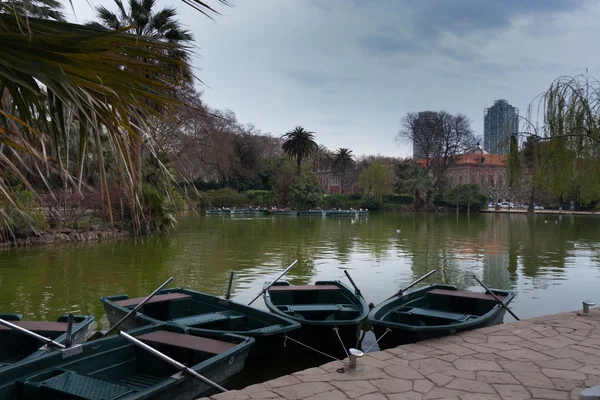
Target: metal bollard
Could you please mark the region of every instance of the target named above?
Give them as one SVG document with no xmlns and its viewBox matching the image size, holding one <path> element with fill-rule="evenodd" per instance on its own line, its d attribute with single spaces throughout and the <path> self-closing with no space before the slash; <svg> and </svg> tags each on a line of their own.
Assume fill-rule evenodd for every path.
<svg viewBox="0 0 600 400">
<path fill-rule="evenodd" d="M 359 350 L 354 348 L 350 348 L 349 351 L 349 362 L 348 369 L 352 370 L 356 370 L 358 368 L 357 365 L 358 358 L 360 358 L 364 356 L 363 352 Z"/>
<path fill-rule="evenodd" d="M 599 400 L 600 398 L 600 386 L 594 386 L 583 391 L 580 395 L 579 400 Z"/>
<path fill-rule="evenodd" d="M 583 311 L 581 315 L 585 316 L 590 315 L 589 311 L 589 307 L 591 306 L 595 306 L 595 303 L 588 301 L 583 301 Z"/>
</svg>

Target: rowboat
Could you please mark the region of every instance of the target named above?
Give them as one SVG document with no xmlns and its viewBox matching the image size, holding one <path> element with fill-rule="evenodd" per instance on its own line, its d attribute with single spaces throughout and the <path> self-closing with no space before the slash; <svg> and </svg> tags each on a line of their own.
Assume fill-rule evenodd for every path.
<svg viewBox="0 0 600 400">
<path fill-rule="evenodd" d="M 262 355 L 267 351 L 283 347 L 285 333 L 301 327 L 298 323 L 290 319 L 272 314 L 249 306 L 215 296 L 183 288 L 172 288 L 161 290 L 141 308 L 140 313 L 124 322 L 121 328 L 126 331 L 141 326 L 166 322 L 185 327 L 191 332 L 202 334 L 220 334 L 231 333 L 254 338 L 256 343 L 251 352 L 251 357 Z M 112 326 L 145 298 L 130 298 L 126 295 L 122 295 L 107 296 L 100 299 L 104 306 L 109 321 Z"/>
<path fill-rule="evenodd" d="M 380 349 L 385 349 L 419 341 L 443 336 L 502 323 L 505 311 L 490 294 L 460 291 L 455 286 L 435 284 L 423 287 L 386 300 L 372 309 L 368 318 L 373 327 Z M 514 297 L 514 292 L 490 289 L 507 307 Z"/>
<path fill-rule="evenodd" d="M 290 334 L 288 336 L 311 346 L 330 349 L 334 347 L 341 348 L 336 332 L 333 328 L 337 329 L 345 348 L 356 347 L 359 337 L 361 324 L 368 314 L 369 310 L 366 301 L 339 281 L 319 281 L 312 285 L 292 285 L 286 281 L 277 281 L 263 295 L 266 306 L 273 313 L 296 321 L 302 325 L 301 329 Z M 269 284 L 265 283 L 265 288 Z"/>
<path fill-rule="evenodd" d="M 206 214 L 219 214 L 217 215 L 226 214 L 231 214 L 232 210 L 229 208 L 214 208 L 212 209 L 206 209 Z"/>
<path fill-rule="evenodd" d="M 215 391 L 209 385 L 189 374 L 185 374 L 170 364 L 120 336 L 114 335 L 63 350 L 59 350 L 0 371 L 0 400 L 43 399 L 57 399 L 64 400 L 87 399 L 135 400 L 140 399 L 197 399 Z M 249 349 L 255 341 L 251 338 L 228 334 L 210 338 L 191 332 L 185 332 L 185 328 L 162 325 L 141 328 L 128 332 L 128 334 L 218 384 L 223 384 L 243 369 Z"/>
<path fill-rule="evenodd" d="M 278 210 L 274 210 L 273 213 L 275 215 L 281 215 L 279 216 L 285 215 L 290 216 L 294 216 L 298 215 L 298 213 L 297 211 L 287 210 L 282 210 L 276 209 Z"/>
<path fill-rule="evenodd" d="M 316 216 L 318 217 L 325 216 L 325 211 L 323 210 L 304 210 L 302 211 L 298 211 L 298 215 L 301 216 Z"/>
<path fill-rule="evenodd" d="M 51 351 L 55 349 L 43 346 L 41 342 L 3 325 L 0 325 L 0 370 L 21 360 L 34 358 Z M 0 313 L 0 318 L 13 324 L 31 331 L 45 337 L 52 339 L 56 342 L 64 344 L 66 339 L 67 323 L 68 318 L 67 314 L 62 316 L 55 322 L 49 321 L 37 321 L 23 320 L 21 314 L 9 313 Z M 94 316 L 85 316 L 77 315 L 73 317 L 73 325 L 71 337 L 72 344 L 82 343 L 85 339 L 89 326 L 94 320 Z"/>
</svg>

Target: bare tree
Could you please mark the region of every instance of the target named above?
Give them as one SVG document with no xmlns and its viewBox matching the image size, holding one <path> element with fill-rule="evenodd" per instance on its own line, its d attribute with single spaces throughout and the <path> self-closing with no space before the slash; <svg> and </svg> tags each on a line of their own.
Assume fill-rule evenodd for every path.
<svg viewBox="0 0 600 400">
<path fill-rule="evenodd" d="M 427 204 L 431 203 L 433 194 L 441 189 L 445 179 L 447 170 L 457 162 L 459 155 L 475 147 L 477 142 L 469 118 L 462 114 L 453 115 L 445 111 L 415 113 L 409 112 L 401 119 L 401 128 L 397 135 L 396 139 L 401 142 L 408 142 L 419 149 L 420 157 L 419 162 L 428 172 L 432 180 L 432 189 L 426 195 Z"/>
</svg>

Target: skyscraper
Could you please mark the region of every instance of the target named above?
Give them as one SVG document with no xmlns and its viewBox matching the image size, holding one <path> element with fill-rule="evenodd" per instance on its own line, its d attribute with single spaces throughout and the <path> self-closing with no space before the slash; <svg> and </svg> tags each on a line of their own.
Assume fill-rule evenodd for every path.
<svg viewBox="0 0 600 400">
<path fill-rule="evenodd" d="M 500 99 L 495 101 L 493 106 L 484 110 L 484 148 L 491 154 L 496 154 L 507 155 L 509 146 L 509 138 L 518 134 L 519 112 L 518 108 L 511 106 L 505 99 Z"/>
<path fill-rule="evenodd" d="M 415 127 L 413 135 L 413 158 L 418 159 L 436 157 L 439 155 L 439 151 L 442 145 L 443 128 L 436 112 L 429 111 L 418 112 L 418 116 L 414 124 Z"/>
</svg>

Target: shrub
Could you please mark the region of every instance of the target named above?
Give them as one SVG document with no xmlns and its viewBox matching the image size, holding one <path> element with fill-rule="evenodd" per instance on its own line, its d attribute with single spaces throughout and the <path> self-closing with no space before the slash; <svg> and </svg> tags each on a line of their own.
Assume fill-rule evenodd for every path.
<svg viewBox="0 0 600 400">
<path fill-rule="evenodd" d="M 353 201 L 362 200 L 362 194 L 358 193 L 353 193 L 349 195 L 348 194 L 348 199 Z"/>
<path fill-rule="evenodd" d="M 329 194 L 325 196 L 324 195 L 322 203 L 323 207 L 328 208 L 346 208 L 347 206 L 348 200 L 347 202 L 347 197 L 341 194 Z"/>
<path fill-rule="evenodd" d="M 318 177 L 312 172 L 303 171 L 301 176 L 290 188 L 290 201 L 293 207 L 300 210 L 308 209 L 317 207 L 321 202 L 323 195 L 321 187 L 318 180 Z"/>
<path fill-rule="evenodd" d="M 381 202 L 377 199 L 373 197 L 368 197 L 363 200 L 361 204 L 361 208 L 365 208 L 369 210 L 370 211 L 374 211 L 382 209 L 383 206 Z"/>
<path fill-rule="evenodd" d="M 384 196 L 383 197 L 383 201 L 386 203 L 396 204 L 403 205 L 408 205 L 414 203 L 415 199 L 413 195 L 409 194 L 389 194 Z"/>
<path fill-rule="evenodd" d="M 214 191 L 203 193 L 203 198 L 205 194 L 210 197 L 210 206 L 215 207 L 239 207 L 244 206 L 247 202 L 247 197 L 231 189 L 225 188 Z"/>
<path fill-rule="evenodd" d="M 246 192 L 248 204 L 255 206 L 271 206 L 275 204 L 274 193 L 268 190 L 250 190 Z"/>
<path fill-rule="evenodd" d="M 0 206 L 4 208 L 4 215 L 0 214 L 0 219 L 7 231 L 11 231 L 16 235 L 28 235 L 38 231 L 42 231 L 48 228 L 45 212 L 40 206 L 32 191 L 22 187 L 17 187 L 13 192 L 13 199 L 16 205 L 5 199 L 0 201 Z M 2 225 L 0 225 L 0 231 L 2 231 Z"/>
</svg>

